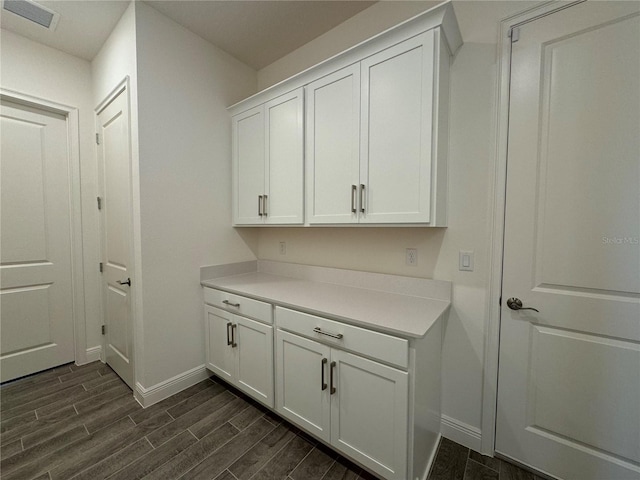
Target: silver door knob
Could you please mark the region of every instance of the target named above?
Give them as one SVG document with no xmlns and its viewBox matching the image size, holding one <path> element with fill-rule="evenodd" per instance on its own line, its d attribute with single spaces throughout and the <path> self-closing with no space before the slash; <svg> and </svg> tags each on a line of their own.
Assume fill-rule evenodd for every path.
<svg viewBox="0 0 640 480">
<path fill-rule="evenodd" d="M 517 298 L 513 297 L 507 300 L 507 305 L 510 309 L 515 310 L 532 310 L 536 312 L 540 311 L 536 309 L 531 307 L 523 307 L 523 304 L 521 300 Z"/>
</svg>

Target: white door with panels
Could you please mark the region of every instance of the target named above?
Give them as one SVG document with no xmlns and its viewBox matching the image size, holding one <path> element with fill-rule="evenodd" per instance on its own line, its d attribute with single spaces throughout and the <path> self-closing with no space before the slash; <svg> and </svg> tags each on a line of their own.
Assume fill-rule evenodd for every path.
<svg viewBox="0 0 640 480">
<path fill-rule="evenodd" d="M 640 2 L 585 2 L 558 11 L 520 26 L 512 44 L 507 181 L 496 443 L 496 452 L 556 477 L 566 479 L 640 479 L 640 31 Z"/>
<path fill-rule="evenodd" d="M 2 131 L 0 157 L 1 283 L 0 298 L 1 320 L 1 343 L 0 354 L 1 380 L 6 381 L 74 361 L 74 322 L 72 268 L 70 164 L 67 117 L 55 113 L 2 100 L 0 114 Z"/>
<path fill-rule="evenodd" d="M 128 97 L 127 89 L 123 89 L 97 116 L 99 184 L 100 197 L 98 201 L 101 219 L 103 317 L 104 315 L 106 363 L 133 389 L 133 339 L 131 285 L 132 270 L 131 239 L 131 160 Z"/>
</svg>

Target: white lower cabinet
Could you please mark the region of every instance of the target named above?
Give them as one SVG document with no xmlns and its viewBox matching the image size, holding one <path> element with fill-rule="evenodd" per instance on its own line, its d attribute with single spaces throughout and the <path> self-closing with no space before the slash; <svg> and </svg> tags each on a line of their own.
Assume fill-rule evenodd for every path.
<svg viewBox="0 0 640 480">
<path fill-rule="evenodd" d="M 207 359 L 206 366 L 217 375 L 267 406 L 273 408 L 274 404 L 273 357 L 273 327 L 217 308 L 205 305 L 205 330 Z"/>
<path fill-rule="evenodd" d="M 336 449 L 385 478 L 406 479 L 408 455 L 408 373 L 289 332 L 277 328 L 276 335 L 276 412 L 328 443 Z"/>
</svg>

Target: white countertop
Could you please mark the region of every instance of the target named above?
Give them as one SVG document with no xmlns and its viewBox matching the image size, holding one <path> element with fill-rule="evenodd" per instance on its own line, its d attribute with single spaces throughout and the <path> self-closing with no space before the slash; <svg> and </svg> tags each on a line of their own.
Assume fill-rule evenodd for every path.
<svg viewBox="0 0 640 480">
<path fill-rule="evenodd" d="M 408 338 L 423 338 L 437 320 L 447 312 L 451 302 L 447 300 L 389 292 L 332 283 L 321 282 L 261 272 L 254 272 L 202 280 L 201 285 L 248 297 L 281 306 L 361 326 L 375 330 Z"/>
</svg>

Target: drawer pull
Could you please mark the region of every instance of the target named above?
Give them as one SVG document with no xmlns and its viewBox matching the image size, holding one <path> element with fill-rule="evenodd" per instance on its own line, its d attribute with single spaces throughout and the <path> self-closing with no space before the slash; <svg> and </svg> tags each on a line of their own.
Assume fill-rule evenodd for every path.
<svg viewBox="0 0 640 480">
<path fill-rule="evenodd" d="M 238 308 L 240 307 L 240 304 L 238 303 L 233 303 L 228 300 L 223 300 L 222 303 L 228 306 L 230 306 Z"/>
<path fill-rule="evenodd" d="M 237 324 L 233 324 L 231 328 L 231 344 L 232 348 L 238 347 L 237 346 L 237 344 L 235 340 L 235 333 L 237 326 Z"/>
<path fill-rule="evenodd" d="M 324 357 L 321 362 L 321 390 L 323 391 L 327 389 L 327 385 L 325 381 L 325 365 L 327 364 L 328 360 Z"/>
<path fill-rule="evenodd" d="M 334 385 L 334 367 L 336 366 L 336 362 L 334 360 L 330 365 L 330 393 L 331 395 L 335 394 L 337 390 Z"/>
<path fill-rule="evenodd" d="M 232 327 L 232 323 L 230 322 L 228 322 L 226 326 L 227 330 L 227 345 L 232 345 L 232 343 L 230 331 L 230 327 Z"/>
<path fill-rule="evenodd" d="M 342 339 L 343 338 L 343 334 L 339 333 L 335 333 L 327 332 L 322 331 L 320 327 L 316 327 L 312 330 L 316 333 L 338 339 Z"/>
</svg>

